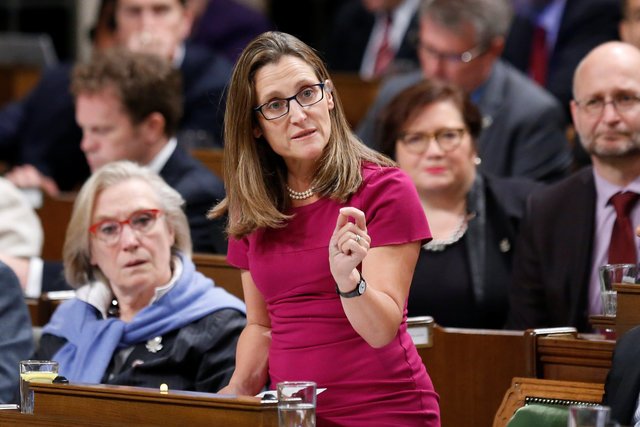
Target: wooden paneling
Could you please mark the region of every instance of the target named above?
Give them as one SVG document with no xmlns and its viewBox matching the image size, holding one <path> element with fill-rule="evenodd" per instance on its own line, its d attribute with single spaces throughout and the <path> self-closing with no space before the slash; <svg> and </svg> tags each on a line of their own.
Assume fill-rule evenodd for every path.
<svg viewBox="0 0 640 427">
<path fill-rule="evenodd" d="M 225 255 L 213 254 L 195 253 L 192 258 L 196 266 L 196 269 L 206 276 L 214 280 L 216 285 L 224 288 L 231 293 L 241 299 L 244 299 L 242 285 L 240 275 L 240 270 L 228 264 Z"/>
<path fill-rule="evenodd" d="M 473 420 L 473 425 L 479 427 L 487 427 L 491 425 L 505 392 L 509 387 L 513 377 L 526 376 L 527 368 L 524 331 L 481 330 L 450 328 L 443 328 L 436 325 L 433 332 L 433 345 L 429 348 L 418 348 L 419 352 L 440 398 L 440 407 L 443 426 L 461 426 L 470 425 L 468 420 Z"/>
<path fill-rule="evenodd" d="M 19 65 L 0 65 L 0 108 L 9 102 L 21 99 L 36 85 L 40 78 L 42 70 L 38 67 Z"/>
<path fill-rule="evenodd" d="M 224 172 L 223 161 L 223 149 L 203 148 L 194 148 L 189 151 L 193 156 L 202 163 L 211 171 L 217 176 L 221 179 L 224 179 L 223 170 Z"/>
<path fill-rule="evenodd" d="M 42 259 L 49 261 L 58 261 L 62 260 L 62 252 L 67 228 L 71 215 L 76 194 L 74 193 L 64 193 L 59 196 L 54 198 L 44 195 L 42 207 L 36 210 L 41 221 L 44 233 L 44 241 L 42 253 Z"/>
<path fill-rule="evenodd" d="M 361 79 L 357 73 L 333 73 L 331 78 L 344 108 L 346 118 L 354 130 L 366 114 L 376 98 L 379 90 L 379 81 L 366 81 Z"/>
<path fill-rule="evenodd" d="M 603 385 L 583 382 L 575 382 L 552 380 L 547 380 L 528 378 L 514 378 L 510 387 L 505 394 L 499 409 L 494 420 L 493 427 L 504 427 L 518 408 L 524 406 L 526 398 L 557 399 L 564 401 L 572 401 L 590 403 L 601 403 L 603 392 Z"/>
</svg>

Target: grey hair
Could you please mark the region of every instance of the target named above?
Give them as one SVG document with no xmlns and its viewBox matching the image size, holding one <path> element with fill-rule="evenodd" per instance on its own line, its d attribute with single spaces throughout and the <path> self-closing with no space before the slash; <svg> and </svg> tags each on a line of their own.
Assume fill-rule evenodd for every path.
<svg viewBox="0 0 640 427">
<path fill-rule="evenodd" d="M 190 257 L 192 250 L 192 244 L 188 222 L 182 207 L 185 201 L 180 194 L 166 183 L 159 175 L 147 168 L 128 161 L 118 161 L 107 164 L 96 171 L 85 183 L 76 198 L 67 231 L 63 251 L 65 277 L 68 283 L 75 287 L 85 284 L 93 280 L 107 281 L 99 268 L 91 265 L 90 240 L 90 234 L 89 230 L 96 198 L 104 190 L 114 185 L 130 180 L 139 180 L 148 184 L 154 192 L 167 224 L 175 232 L 175 241 L 171 249 L 172 253 L 180 252 Z"/>
<path fill-rule="evenodd" d="M 467 23 L 472 25 L 475 30 L 478 44 L 482 46 L 488 46 L 495 37 L 505 37 L 509 29 L 513 15 L 513 11 L 510 0 L 423 0 L 420 9 L 421 19 L 427 17 L 445 27 L 455 30 L 460 28 Z"/>
</svg>

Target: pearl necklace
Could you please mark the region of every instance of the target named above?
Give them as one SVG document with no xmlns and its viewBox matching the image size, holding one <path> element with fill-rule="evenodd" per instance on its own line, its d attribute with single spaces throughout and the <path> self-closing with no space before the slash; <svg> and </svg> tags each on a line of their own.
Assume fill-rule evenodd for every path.
<svg viewBox="0 0 640 427">
<path fill-rule="evenodd" d="M 305 191 L 301 192 L 295 191 L 292 189 L 287 185 L 286 184 L 286 188 L 289 195 L 291 199 L 300 200 L 304 200 L 310 198 L 314 193 L 315 188 L 312 186 L 308 189 Z"/>
</svg>

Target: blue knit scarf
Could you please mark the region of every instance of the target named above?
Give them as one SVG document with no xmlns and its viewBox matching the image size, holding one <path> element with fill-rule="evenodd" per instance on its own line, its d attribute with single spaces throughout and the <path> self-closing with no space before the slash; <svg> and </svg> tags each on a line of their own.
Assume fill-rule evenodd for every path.
<svg viewBox="0 0 640 427">
<path fill-rule="evenodd" d="M 137 313 L 131 322 L 127 323 L 115 318 L 97 319 L 95 309 L 90 304 L 75 298 L 64 303 L 56 310 L 50 322 L 43 328 L 43 332 L 64 338 L 68 341 L 53 357 L 59 364 L 59 373 L 73 382 L 100 383 L 116 349 L 126 348 L 178 329 L 221 309 L 230 308 L 247 313 L 243 302 L 223 289 L 215 286 L 213 282 L 195 270 L 194 262 L 181 255 L 183 270 L 175 285 L 163 296 Z"/>
</svg>

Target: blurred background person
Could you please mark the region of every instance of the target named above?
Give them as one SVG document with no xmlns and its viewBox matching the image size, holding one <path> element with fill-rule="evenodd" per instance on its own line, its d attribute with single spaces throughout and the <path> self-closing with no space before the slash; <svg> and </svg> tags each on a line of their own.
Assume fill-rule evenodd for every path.
<svg viewBox="0 0 640 427">
<path fill-rule="evenodd" d="M 515 11 L 514 19 L 508 34 L 502 57 L 544 87 L 558 99 L 567 113 L 569 113 L 569 104 L 572 98 L 572 78 L 579 61 L 594 47 L 604 42 L 618 39 L 618 24 L 621 17 L 619 0 L 512 0 Z"/>
<path fill-rule="evenodd" d="M 511 281 L 512 254 L 519 222 L 524 212 L 526 198 L 537 184 L 524 178 L 499 178 L 477 171 L 476 140 L 481 130 L 481 114 L 461 90 L 452 85 L 431 79 L 423 81 L 400 92 L 391 102 L 382 114 L 380 140 L 381 152 L 396 160 L 398 164 L 411 178 L 417 189 L 433 238 L 422 246 L 414 274 L 408 301 L 408 316 L 433 316 L 436 322 L 442 326 L 499 329 L 504 327 L 508 309 L 507 291 Z"/>
<path fill-rule="evenodd" d="M 76 297 L 60 305 L 44 328 L 36 358 L 57 360 L 60 365 L 60 374 L 75 382 L 120 384 L 158 388 L 163 382 L 171 389 L 191 390 L 212 392 L 227 384 L 234 367 L 236 341 L 245 323 L 244 304 L 198 272 L 190 258 L 191 243 L 187 221 L 181 206 L 185 200 L 156 174 L 146 168 L 125 161 L 111 163 L 96 171 L 83 187 L 76 200 L 67 233 L 64 250 L 65 274 L 68 282 L 77 288 Z"/>
<path fill-rule="evenodd" d="M 89 62 L 77 65 L 74 70 L 71 86 L 76 106 L 76 119 L 83 132 L 81 148 L 93 172 L 108 163 L 120 160 L 129 160 L 148 167 L 159 175 L 183 197 L 194 249 L 198 252 L 226 253 L 227 242 L 224 232 L 224 219 L 208 220 L 205 215 L 212 205 L 225 198 L 223 182 L 178 144 L 175 136 L 182 111 L 180 75 L 172 66 L 157 55 L 133 52 L 120 48 L 114 48 L 94 55 Z M 64 281 L 61 262 L 43 262 L 39 259 L 9 257 L 9 253 L 1 258 L 15 270 L 28 296 L 37 297 L 42 292 L 68 289 L 68 284 Z M 25 166 L 13 171 L 11 175 L 22 187 L 33 188 L 56 184 L 33 167 Z"/>
<path fill-rule="evenodd" d="M 418 49 L 421 70 L 395 76 L 384 83 L 375 102 L 359 126 L 358 134 L 367 145 L 374 146 L 379 128 L 379 113 L 399 91 L 424 79 L 438 78 L 461 87 L 478 106 L 483 116 L 482 121 L 483 129 L 477 141 L 478 156 L 482 159 L 481 170 L 500 176 L 519 176 L 541 181 L 554 181 L 567 175 L 571 162 L 571 155 L 565 133 L 567 123 L 560 105 L 555 98 L 523 74 L 501 59 L 505 37 L 511 21 L 512 11 L 509 0 L 429 0 L 421 2 Z"/>
<path fill-rule="evenodd" d="M 187 5 L 192 11 L 195 21 L 189 37 L 189 41 L 201 44 L 224 55 L 233 64 L 244 48 L 253 38 L 266 31 L 273 29 L 273 25 L 267 17 L 255 8 L 234 0 L 187 0 Z"/>
<path fill-rule="evenodd" d="M 229 263 L 240 268 L 249 321 L 238 343 L 236 369 L 229 384 L 220 393 L 255 395 L 270 381 L 271 389 L 284 380 L 311 380 L 328 389 L 317 396 L 318 425 L 369 425 L 373 420 L 380 425 L 440 425 L 438 396 L 406 328 L 406 301 L 420 243 L 431 236 L 415 190 L 407 176 L 384 157 L 361 144 L 351 131 L 325 65 L 312 48 L 291 35 L 268 31 L 250 43 L 236 63 L 228 97 L 225 153 L 227 198 L 212 211 L 213 216 L 228 211 Z"/>
<path fill-rule="evenodd" d="M 34 350 L 34 344 L 31 321 L 18 278 L 9 267 L 0 261 L 0 280 L 2 291 L 0 295 L 0 322 L 2 326 L 0 330 L 0 403 L 15 403 L 19 401 L 19 361 L 30 358 Z"/>
<path fill-rule="evenodd" d="M 326 49 L 326 59 L 330 71 L 350 72 L 357 73 L 365 80 L 380 78 L 391 73 L 418 67 L 417 53 L 414 44 L 418 29 L 418 8 L 421 0 L 351 0 L 344 3 L 333 19 Z"/>
<path fill-rule="evenodd" d="M 622 0 L 621 5 L 622 18 L 619 24 L 619 32 L 622 41 L 629 43 L 640 49 L 640 0 Z"/>
<path fill-rule="evenodd" d="M 224 113 L 224 88 L 231 73 L 231 65 L 224 57 L 201 46 L 184 42 L 191 29 L 192 17 L 185 7 L 185 0 L 116 0 L 114 7 L 115 32 L 112 40 L 119 46 L 138 52 L 154 53 L 169 61 L 182 74 L 183 114 L 178 127 L 177 136 L 180 143 L 186 145 L 222 146 L 222 128 Z M 90 169 L 80 148 L 81 132 L 74 120 L 74 102 L 69 90 L 72 64 L 64 63 L 46 72 L 36 87 L 23 99 L 0 111 L 0 158 L 12 165 L 30 164 L 56 184 L 45 187 L 47 192 L 54 195 L 60 190 L 65 191 L 77 189 L 89 175 Z M 8 179 L 14 179 L 14 175 L 9 174 Z"/>
</svg>

